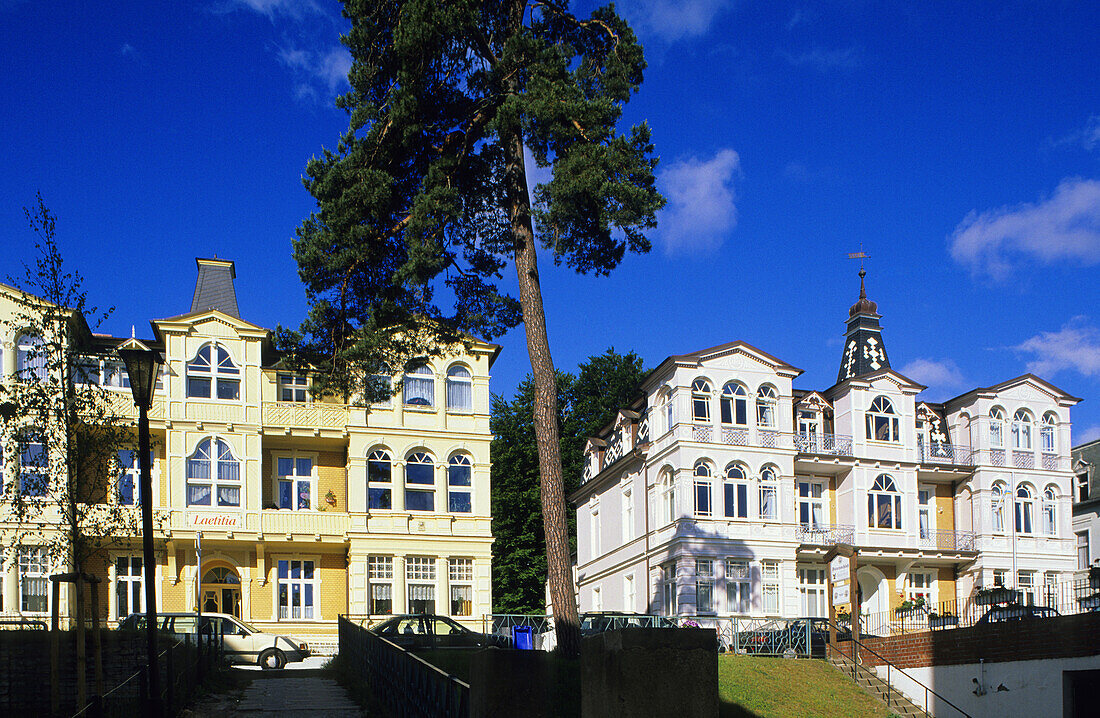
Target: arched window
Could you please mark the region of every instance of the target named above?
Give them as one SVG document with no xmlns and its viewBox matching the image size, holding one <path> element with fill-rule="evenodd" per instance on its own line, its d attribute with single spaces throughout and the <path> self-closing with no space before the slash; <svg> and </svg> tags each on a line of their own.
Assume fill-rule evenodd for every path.
<svg viewBox="0 0 1100 718">
<path fill-rule="evenodd" d="M 19 336 L 16 343 L 17 379 L 26 382 L 44 382 L 46 377 L 46 352 L 43 340 L 40 336 L 24 334 Z"/>
<path fill-rule="evenodd" d="M 1020 409 L 1015 412 L 1012 423 L 1011 428 L 1013 448 L 1019 450 L 1032 450 L 1032 426 L 1033 420 L 1031 415 L 1026 409 Z"/>
<path fill-rule="evenodd" d="M 240 371 L 225 348 L 216 344 L 208 344 L 200 348 L 193 359 L 186 366 L 187 380 L 187 396 L 195 398 L 212 398 L 212 388 L 216 393 L 216 398 L 226 400 L 238 400 L 240 396 Z"/>
<path fill-rule="evenodd" d="M 775 388 L 769 385 L 762 385 L 758 390 L 756 399 L 757 413 L 757 422 L 759 426 L 767 428 L 774 428 L 777 424 L 776 410 L 777 408 L 777 394 Z"/>
<path fill-rule="evenodd" d="M 993 407 L 990 411 L 990 446 L 993 448 L 1003 448 L 1004 444 L 1004 431 L 1005 415 L 1003 410 L 998 407 Z"/>
<path fill-rule="evenodd" d="M 901 496 L 892 477 L 882 473 L 875 480 L 868 494 L 868 514 L 869 526 L 873 528 L 902 529 L 901 512 Z"/>
<path fill-rule="evenodd" d="M 431 367 L 423 364 L 409 369 L 404 376 L 404 403 L 409 406 L 417 406 L 430 407 L 434 406 L 434 375 Z"/>
<path fill-rule="evenodd" d="M 660 480 L 658 489 L 660 493 L 659 498 L 663 523 L 671 523 L 676 520 L 675 480 L 670 470 L 666 470 L 662 475 Z"/>
<path fill-rule="evenodd" d="M 778 519 L 777 491 L 778 493 L 777 473 L 773 466 L 766 466 L 761 469 L 759 489 L 759 510 L 761 519 Z"/>
<path fill-rule="evenodd" d="M 868 440 L 892 442 L 900 442 L 899 419 L 890 400 L 882 395 L 872 401 L 866 415 L 866 436 Z"/>
<path fill-rule="evenodd" d="M 207 438 L 200 442 L 193 453 L 187 460 L 187 505 L 192 506 L 212 506 L 212 494 L 217 496 L 216 505 L 239 507 L 241 503 L 240 463 L 233 455 L 228 443 L 219 438 Z"/>
<path fill-rule="evenodd" d="M 1042 499 L 1042 508 L 1043 534 L 1047 536 L 1055 536 L 1057 532 L 1056 513 L 1056 500 L 1057 496 L 1055 487 L 1049 485 L 1044 491 Z"/>
<path fill-rule="evenodd" d="M 744 386 L 734 382 L 730 382 L 724 385 L 720 402 L 722 424 L 728 424 L 747 425 L 747 392 Z"/>
<path fill-rule="evenodd" d="M 656 404 L 658 408 L 658 412 L 661 418 L 662 423 L 662 433 L 667 432 L 672 430 L 674 426 L 674 407 L 671 390 L 666 386 L 661 389 L 658 395 Z"/>
<path fill-rule="evenodd" d="M 368 504 L 368 509 L 392 509 L 392 459 L 390 453 L 384 449 L 376 449 L 369 454 L 367 458 Z"/>
<path fill-rule="evenodd" d="M 448 511 L 459 513 L 470 513 L 472 509 L 471 501 L 472 465 L 470 458 L 462 454 L 455 454 L 450 458 L 448 466 Z"/>
<path fill-rule="evenodd" d="M 1057 416 L 1052 412 L 1048 412 L 1043 416 L 1041 428 L 1041 444 L 1043 453 L 1056 453 L 1056 445 L 1055 441 L 1057 422 Z"/>
<path fill-rule="evenodd" d="M 473 407 L 472 376 L 469 369 L 461 365 L 453 365 L 448 369 L 446 383 L 447 409 L 463 411 L 471 411 Z"/>
<path fill-rule="evenodd" d="M 729 518 L 747 518 L 747 497 L 748 487 L 746 473 L 740 465 L 730 463 L 726 468 L 725 473 L 724 494 L 725 516 Z"/>
<path fill-rule="evenodd" d="M 711 385 L 707 380 L 699 378 L 694 381 L 692 387 L 692 406 L 693 420 L 697 422 L 705 422 L 710 421 L 710 411 Z"/>
<path fill-rule="evenodd" d="M 707 462 L 701 460 L 695 463 L 694 470 L 695 514 L 701 516 L 712 516 L 712 479 L 713 475 L 710 467 Z"/>
<path fill-rule="evenodd" d="M 1029 534 L 1033 533 L 1033 514 L 1034 494 L 1028 485 L 1020 485 L 1016 491 L 1015 510 L 1015 529 L 1017 533 Z"/>
<path fill-rule="evenodd" d="M 50 479 L 49 456 L 45 440 L 37 430 L 31 429 L 20 434 L 18 442 L 19 458 L 18 470 L 19 492 L 22 497 L 44 497 L 48 494 Z"/>
<path fill-rule="evenodd" d="M 406 459 L 405 466 L 405 506 L 406 510 L 425 511 L 434 511 L 434 465 L 432 459 L 428 454 L 421 452 L 411 453 Z"/>
<path fill-rule="evenodd" d="M 1004 484 L 998 482 L 993 485 L 991 491 L 991 528 L 994 533 L 1004 533 L 1004 512 L 1006 488 Z"/>
</svg>

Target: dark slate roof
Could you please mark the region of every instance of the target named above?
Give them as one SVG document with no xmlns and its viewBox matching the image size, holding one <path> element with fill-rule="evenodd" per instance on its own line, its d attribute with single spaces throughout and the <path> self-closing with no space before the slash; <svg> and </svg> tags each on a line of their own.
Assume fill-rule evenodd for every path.
<svg viewBox="0 0 1100 718">
<path fill-rule="evenodd" d="M 227 315 L 240 319 L 234 285 L 235 271 L 233 262 L 229 260 L 197 258 L 198 274 L 191 310 L 192 313 L 211 309 L 220 311 Z"/>
<path fill-rule="evenodd" d="M 866 271 L 861 268 L 859 273 L 861 285 L 859 299 L 850 309 L 845 341 L 838 373 L 837 384 L 850 379 L 890 368 L 890 364 L 881 333 L 880 316 L 877 312 L 877 305 L 867 298 L 864 281 Z"/>
</svg>

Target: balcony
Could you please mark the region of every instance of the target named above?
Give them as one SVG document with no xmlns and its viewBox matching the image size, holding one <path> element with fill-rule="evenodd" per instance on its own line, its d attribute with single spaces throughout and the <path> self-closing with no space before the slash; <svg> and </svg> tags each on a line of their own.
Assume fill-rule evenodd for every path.
<svg viewBox="0 0 1100 718">
<path fill-rule="evenodd" d="M 800 453 L 840 456 L 853 456 L 853 437 L 844 435 L 824 434 L 804 435 L 798 433 L 795 437 L 795 446 Z"/>
<path fill-rule="evenodd" d="M 350 412 L 348 405 L 305 402 L 263 402 L 262 417 L 264 427 L 307 429 L 337 429 L 342 430 L 349 424 Z"/>
<path fill-rule="evenodd" d="M 918 539 L 918 546 L 922 548 L 929 548 L 948 551 L 975 551 L 977 533 L 972 532 L 921 529 Z"/>
<path fill-rule="evenodd" d="M 348 529 L 348 514 L 334 511 L 327 512 L 278 510 L 246 511 L 226 508 L 216 509 L 206 510 L 171 510 L 169 519 L 163 527 L 175 532 L 199 531 L 268 535 L 274 538 L 287 536 L 337 538 L 342 540 Z"/>
<path fill-rule="evenodd" d="M 938 464 L 970 466 L 974 465 L 976 452 L 968 447 L 947 444 L 933 443 L 929 446 L 918 444 L 918 461 L 923 464 Z"/>
<path fill-rule="evenodd" d="M 855 527 L 851 525 L 833 524 L 801 524 L 794 528 L 794 536 L 801 544 L 808 545 L 828 546 L 839 543 L 854 544 Z"/>
<path fill-rule="evenodd" d="M 1020 469 L 1041 469 L 1047 471 L 1070 471 L 1069 458 L 1055 453 L 1042 452 L 1037 455 L 1034 451 L 1028 450 L 992 448 L 973 452 L 972 464 L 985 464 L 997 467 L 1008 467 Z"/>
</svg>

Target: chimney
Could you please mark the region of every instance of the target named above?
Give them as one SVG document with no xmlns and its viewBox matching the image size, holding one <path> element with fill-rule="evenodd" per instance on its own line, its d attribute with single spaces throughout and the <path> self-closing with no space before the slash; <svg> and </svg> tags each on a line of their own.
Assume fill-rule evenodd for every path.
<svg viewBox="0 0 1100 718">
<path fill-rule="evenodd" d="M 191 309 L 191 313 L 215 309 L 240 320 L 239 311 L 234 287 L 235 271 L 233 261 L 212 258 L 196 258 L 198 273 Z"/>
</svg>

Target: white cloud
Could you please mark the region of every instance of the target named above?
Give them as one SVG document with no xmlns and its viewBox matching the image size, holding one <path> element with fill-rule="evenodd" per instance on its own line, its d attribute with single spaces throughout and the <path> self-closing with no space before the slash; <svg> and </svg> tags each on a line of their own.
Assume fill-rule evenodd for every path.
<svg viewBox="0 0 1100 718">
<path fill-rule="evenodd" d="M 119 54 L 124 57 L 132 57 L 137 58 L 138 53 L 135 47 L 129 43 L 124 43 L 119 50 Z"/>
<path fill-rule="evenodd" d="M 850 47 L 839 49 L 828 49 L 816 48 L 796 54 L 781 50 L 776 53 L 794 67 L 810 67 L 821 72 L 827 72 L 835 70 L 849 70 L 858 66 L 860 57 L 860 50 L 856 47 Z"/>
<path fill-rule="evenodd" d="M 230 0 L 229 8 L 235 8 L 248 9 L 263 15 L 273 20 L 276 16 L 281 16 L 298 19 L 307 15 L 318 14 L 324 14 L 324 10 L 313 0 Z"/>
<path fill-rule="evenodd" d="M 786 29 L 788 32 L 794 29 L 798 25 L 808 22 L 808 18 L 801 8 L 796 8 L 793 12 L 791 17 L 786 25 Z"/>
<path fill-rule="evenodd" d="M 718 13 L 724 9 L 732 7 L 733 3 L 728 0 L 641 0 L 629 5 L 624 4 L 619 8 L 642 33 L 653 35 L 667 42 L 672 42 L 685 38 L 698 37 L 706 34 Z"/>
<path fill-rule="evenodd" d="M 1100 181 L 1077 178 L 1069 178 L 1062 181 L 1051 197 L 1038 202 L 997 208 L 980 213 L 973 211 L 959 224 L 949 238 L 950 252 L 955 260 L 970 267 L 975 274 L 984 273 L 997 280 L 1004 280 L 1011 274 L 1015 261 L 1068 262 L 1088 266 L 1100 262 Z"/>
<path fill-rule="evenodd" d="M 1100 150 L 1100 115 L 1091 115 L 1083 127 L 1056 139 L 1048 140 L 1049 147 L 1060 148 L 1068 146 L 1075 147 L 1081 146 L 1087 151 Z"/>
<path fill-rule="evenodd" d="M 326 50 L 315 52 L 299 48 L 281 49 L 278 57 L 284 65 L 293 70 L 300 80 L 295 90 L 300 98 L 318 98 L 318 85 L 328 92 L 325 99 L 330 99 L 347 85 L 347 75 L 352 63 L 351 55 L 347 49 L 342 46 L 333 46 Z"/>
<path fill-rule="evenodd" d="M 738 153 L 731 149 L 721 149 L 709 160 L 693 158 L 673 163 L 659 173 L 658 184 L 669 203 L 659 216 L 660 236 L 668 253 L 710 250 L 720 245 L 723 239 L 736 225 L 737 215 L 733 182 L 740 174 L 740 162 Z"/>
<path fill-rule="evenodd" d="M 1075 446 L 1100 438 L 1100 423 L 1081 430 L 1074 429 L 1072 432 L 1073 436 L 1072 443 Z"/>
<path fill-rule="evenodd" d="M 1063 370 L 1073 370 L 1085 376 L 1100 375 L 1100 330 L 1088 324 L 1085 317 L 1079 316 L 1073 318 L 1058 331 L 1042 332 L 1012 348 L 1019 353 L 1033 355 L 1033 359 L 1027 362 L 1027 370 L 1042 376 L 1051 376 Z"/>
<path fill-rule="evenodd" d="M 900 373 L 916 381 L 929 387 L 928 399 L 940 399 L 945 398 L 954 391 L 965 386 L 966 382 L 961 370 L 953 360 L 949 359 L 938 360 L 925 358 L 919 358 L 910 362 L 900 369 Z"/>
</svg>

